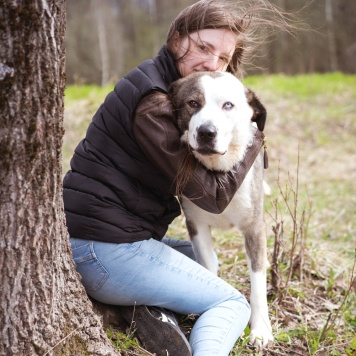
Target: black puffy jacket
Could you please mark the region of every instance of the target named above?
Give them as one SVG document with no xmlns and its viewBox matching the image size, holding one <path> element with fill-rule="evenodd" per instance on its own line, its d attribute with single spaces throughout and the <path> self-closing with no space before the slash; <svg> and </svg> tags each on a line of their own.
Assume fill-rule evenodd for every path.
<svg viewBox="0 0 356 356">
<path fill-rule="evenodd" d="M 164 236 L 170 223 L 180 214 L 179 204 L 174 195 L 176 179 L 183 159 L 188 152 L 186 145 L 181 143 L 179 132 L 175 125 L 176 117 L 167 90 L 168 86 L 180 77 L 173 59 L 165 45 L 154 60 L 145 61 L 116 84 L 114 91 L 110 93 L 93 118 L 85 138 L 78 146 L 71 161 L 71 169 L 64 178 L 64 204 L 69 232 L 72 237 L 118 243 L 133 242 L 151 238 L 160 239 Z M 211 171 L 196 162 L 182 193 L 201 208 L 215 214 L 221 213 L 228 205 L 250 168 L 263 145 L 264 134 L 256 129 L 255 137 L 243 160 L 239 162 L 228 172 Z"/>
<path fill-rule="evenodd" d="M 117 83 L 114 90 L 107 97 L 94 116 L 84 139 L 78 144 L 71 162 L 71 169 L 64 178 L 64 204 L 68 228 L 70 236 L 79 238 L 121 243 L 138 241 L 152 237 L 158 239 L 162 238 L 172 220 L 180 214 L 180 205 L 172 193 L 172 183 L 160 173 L 147 159 L 135 140 L 132 131 L 132 121 L 138 103 L 148 94 L 154 90 L 166 93 L 169 84 L 180 77 L 173 59 L 165 45 L 154 60 L 146 60 Z"/>
</svg>

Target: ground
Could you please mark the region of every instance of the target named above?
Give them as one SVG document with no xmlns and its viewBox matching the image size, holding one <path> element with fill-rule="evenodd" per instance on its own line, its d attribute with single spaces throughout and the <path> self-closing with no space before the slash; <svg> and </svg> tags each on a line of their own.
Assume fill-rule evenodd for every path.
<svg viewBox="0 0 356 356">
<path fill-rule="evenodd" d="M 273 193 L 265 198 L 265 216 L 268 241 L 269 260 L 272 266 L 268 272 L 268 292 L 275 343 L 269 349 L 262 351 L 255 350 L 248 346 L 248 329 L 229 355 L 356 355 L 356 307 L 355 258 L 356 236 L 355 218 L 356 208 L 356 77 L 336 74 L 288 77 L 282 76 L 250 77 L 245 80 L 246 84 L 258 94 L 268 111 L 266 132 L 270 166 L 266 171 L 266 179 Z M 67 91 L 65 118 L 66 133 L 64 143 L 64 172 L 68 167 L 71 153 L 85 129 L 98 104 L 108 89 L 70 87 Z M 215 243 L 220 262 L 219 275 L 249 297 L 249 281 L 242 237 L 238 231 L 214 231 Z M 168 235 L 186 239 L 187 234 L 182 215 L 170 227 Z M 119 344 L 122 353 L 128 355 L 150 355 L 136 346 Z M 181 318 L 182 325 L 188 333 L 192 322 Z M 89 91 L 81 95 L 83 90 Z"/>
</svg>

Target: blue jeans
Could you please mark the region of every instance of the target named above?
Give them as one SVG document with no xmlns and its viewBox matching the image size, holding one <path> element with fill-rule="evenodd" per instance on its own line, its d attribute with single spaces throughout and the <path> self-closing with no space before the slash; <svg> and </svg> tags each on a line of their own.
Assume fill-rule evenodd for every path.
<svg viewBox="0 0 356 356">
<path fill-rule="evenodd" d="M 197 263 L 190 242 L 165 238 L 159 241 L 153 239 L 130 243 L 116 244 L 72 238 L 70 239 L 74 260 L 77 266 L 77 271 L 82 275 L 82 282 L 88 294 L 95 299 L 106 304 L 121 305 L 142 305 L 159 306 L 183 314 L 199 314 L 200 316 L 193 327 L 189 341 L 192 347 L 194 356 L 227 356 L 248 323 L 250 316 L 250 307 L 244 296 L 230 285 Z"/>
</svg>

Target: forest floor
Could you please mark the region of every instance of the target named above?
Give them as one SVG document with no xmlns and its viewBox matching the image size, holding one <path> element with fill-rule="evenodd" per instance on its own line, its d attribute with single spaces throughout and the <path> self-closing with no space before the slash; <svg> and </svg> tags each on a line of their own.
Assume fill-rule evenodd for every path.
<svg viewBox="0 0 356 356">
<path fill-rule="evenodd" d="M 268 240 L 268 257 L 272 267 L 268 272 L 268 293 L 270 313 L 275 342 L 269 348 L 259 352 L 248 345 L 248 327 L 229 355 L 356 355 L 356 275 L 355 264 L 356 228 L 356 77 L 336 73 L 324 75 L 309 75 L 290 77 L 273 75 L 246 78 L 245 84 L 256 92 L 268 110 L 266 133 L 270 167 L 265 172 L 266 180 L 271 188 L 271 195 L 265 197 L 265 217 Z M 98 105 L 110 88 L 84 87 L 69 87 L 66 92 L 64 145 L 63 152 L 63 172 L 68 169 L 70 156 L 86 128 Z M 219 275 L 249 297 L 249 278 L 242 237 L 237 230 L 224 231 L 214 231 L 215 246 L 220 262 Z M 110 336 L 123 355 L 151 355 L 137 346 L 136 342 L 130 343 L 111 331 Z M 183 215 L 173 222 L 167 236 L 187 238 Z M 188 334 L 193 322 L 188 317 L 181 325 Z"/>
</svg>

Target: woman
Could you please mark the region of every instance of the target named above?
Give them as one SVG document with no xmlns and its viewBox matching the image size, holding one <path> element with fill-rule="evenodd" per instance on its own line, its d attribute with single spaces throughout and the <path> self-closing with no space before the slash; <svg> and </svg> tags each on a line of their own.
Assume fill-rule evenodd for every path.
<svg viewBox="0 0 356 356">
<path fill-rule="evenodd" d="M 210 356 L 228 355 L 249 321 L 250 308 L 244 296 L 233 287 L 196 263 L 190 242 L 164 238 L 168 226 L 180 213 L 179 203 L 174 195 L 176 179 L 181 161 L 187 152 L 187 147 L 181 145 L 167 88 L 174 81 L 196 71 L 228 71 L 236 74 L 240 73 L 246 31 L 250 24 L 250 18 L 241 16 L 230 2 L 202 0 L 182 11 L 171 25 L 166 44 L 155 59 L 144 62 L 119 81 L 95 114 L 84 139 L 79 144 L 71 161 L 71 169 L 64 178 L 64 200 L 67 222 L 74 259 L 88 294 L 96 300 L 113 305 L 130 306 L 131 316 L 136 322 L 138 336 L 148 350 L 159 355 L 181 355 Z M 217 214 L 224 210 L 238 188 L 238 181 L 235 170 L 226 174 L 209 171 L 200 165 L 184 187 L 183 193 L 204 209 Z M 191 332 L 189 346 L 171 314 L 158 306 L 178 313 L 200 315 Z"/>
</svg>

